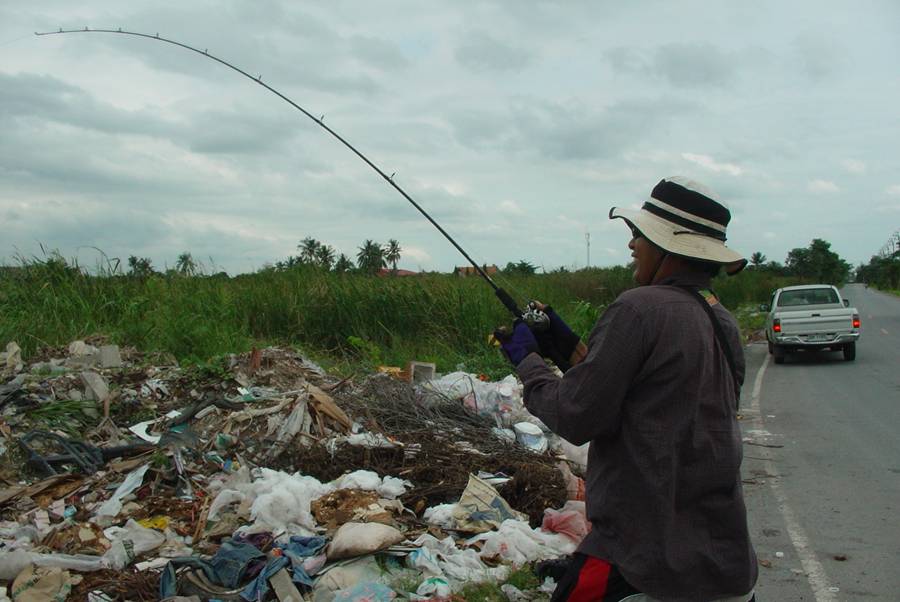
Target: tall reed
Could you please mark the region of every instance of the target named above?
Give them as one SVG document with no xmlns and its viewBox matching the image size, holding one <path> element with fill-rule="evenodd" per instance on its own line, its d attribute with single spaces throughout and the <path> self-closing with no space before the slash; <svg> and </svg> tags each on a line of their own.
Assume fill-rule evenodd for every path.
<svg viewBox="0 0 900 602">
<path fill-rule="evenodd" d="M 99 333 L 120 344 L 132 345 L 146 351 L 167 351 L 184 360 L 201 361 L 225 353 L 245 351 L 255 344 L 293 344 L 338 357 L 354 357 L 369 363 L 402 364 L 410 358 L 436 362 L 443 371 L 462 363 L 468 369 L 501 369 L 502 361 L 486 339 L 496 326 L 510 323 L 511 317 L 480 278 L 438 274 L 403 277 L 375 277 L 353 274 L 332 274 L 309 267 L 236 276 L 154 276 L 143 278 L 125 276 L 109 271 L 94 275 L 56 261 L 28 260 L 13 268 L 0 268 L 0 345 L 15 339 L 27 356 L 43 346 L 56 346 Z M 553 305 L 581 335 L 586 334 L 604 307 L 632 285 L 629 269 L 617 267 L 527 276 L 498 276 L 499 283 L 523 303 L 534 298 Z M 783 284 L 763 273 L 749 271 L 734 278 L 718 278 L 715 287 L 727 306 L 765 302 L 774 286 Z"/>
</svg>

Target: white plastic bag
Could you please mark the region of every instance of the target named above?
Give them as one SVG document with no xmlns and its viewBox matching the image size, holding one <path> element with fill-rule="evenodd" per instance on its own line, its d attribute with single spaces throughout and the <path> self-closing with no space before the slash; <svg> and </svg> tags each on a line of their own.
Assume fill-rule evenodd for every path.
<svg viewBox="0 0 900 602">
<path fill-rule="evenodd" d="M 482 414 L 494 414 L 502 416 L 514 412 L 522 407 L 521 394 L 521 386 L 514 375 L 508 375 L 499 382 L 486 382 L 479 380 L 478 375 L 461 372 L 453 372 L 438 379 L 429 381 L 428 387 L 452 399 L 461 399 L 466 406 Z"/>
<path fill-rule="evenodd" d="M 102 557 L 113 570 L 121 570 L 130 564 L 139 555 L 157 548 L 163 544 L 166 538 L 164 534 L 158 531 L 144 527 L 130 518 L 124 527 L 114 527 L 106 530 L 104 534 L 112 537 L 112 545 Z"/>
<path fill-rule="evenodd" d="M 9 552 L 0 552 L 0 580 L 11 581 L 29 564 L 42 567 L 57 568 L 82 572 L 90 572 L 109 568 L 108 563 L 101 556 L 85 555 L 47 554 L 31 552 L 20 550 L 16 550 Z"/>
<path fill-rule="evenodd" d="M 539 529 L 532 529 L 527 522 L 515 520 L 506 520 L 500 526 L 499 531 L 479 535 L 471 539 L 467 543 L 471 544 L 477 541 L 484 541 L 484 545 L 480 553 L 481 558 L 499 558 L 517 565 L 521 565 L 529 562 L 553 558 L 573 553 L 577 546 L 569 539 L 562 535 L 544 532 Z"/>
<path fill-rule="evenodd" d="M 102 504 L 97 513 L 96 517 L 98 523 L 104 523 L 117 516 L 121 510 L 123 498 L 130 494 L 141 486 L 145 474 L 151 465 L 148 463 L 136 469 L 127 475 L 125 479 L 118 487 L 110 498 Z"/>
<path fill-rule="evenodd" d="M 374 471 L 358 470 L 339 477 L 330 483 L 337 489 L 358 489 L 377 492 L 382 497 L 388 499 L 395 499 L 403 495 L 412 484 L 408 481 L 391 476 L 387 476 L 382 479 Z"/>
<path fill-rule="evenodd" d="M 428 524 L 437 526 L 446 529 L 455 529 L 457 524 L 453 514 L 457 504 L 447 503 L 427 508 L 423 514 L 423 518 Z"/>
</svg>

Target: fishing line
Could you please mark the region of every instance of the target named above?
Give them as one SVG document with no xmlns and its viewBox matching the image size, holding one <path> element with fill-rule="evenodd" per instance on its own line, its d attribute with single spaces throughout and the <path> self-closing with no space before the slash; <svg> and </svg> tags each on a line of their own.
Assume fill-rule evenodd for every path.
<svg viewBox="0 0 900 602">
<path fill-rule="evenodd" d="M 264 82 L 261 75 L 253 76 L 236 66 L 220 58 L 209 53 L 207 49 L 202 50 L 181 42 L 160 36 L 158 32 L 154 35 L 117 29 L 93 29 L 86 27 L 82 29 L 66 30 L 61 28 L 56 31 L 46 32 L 34 32 L 38 36 L 83 33 L 106 33 L 133 36 L 171 44 L 196 53 L 219 63 L 237 72 L 273 93 L 302 113 L 325 130 L 355 154 L 374 170 L 390 185 L 395 189 L 414 207 L 460 252 L 476 271 L 492 288 L 495 294 L 507 309 L 517 318 L 524 316 L 513 298 L 491 278 L 439 224 L 408 194 L 395 182 L 393 173 L 389 176 L 380 168 L 324 122 L 324 115 L 317 117 L 276 89 Z"/>
<path fill-rule="evenodd" d="M 32 35 L 28 34 L 27 35 L 18 37 L 16 38 L 1 42 L 0 43 L 0 47 L 3 47 L 14 43 L 27 38 L 32 37 L 30 36 Z"/>
</svg>

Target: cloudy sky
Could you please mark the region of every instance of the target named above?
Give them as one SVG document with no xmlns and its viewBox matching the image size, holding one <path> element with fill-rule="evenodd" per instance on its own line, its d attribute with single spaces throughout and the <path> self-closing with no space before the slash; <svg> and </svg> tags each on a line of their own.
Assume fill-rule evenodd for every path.
<svg viewBox="0 0 900 602">
<path fill-rule="evenodd" d="M 690 176 L 714 189 L 733 210 L 728 244 L 749 256 L 754 250 L 782 263 L 788 251 L 821 237 L 853 264 L 868 261 L 900 226 L 900 4 L 894 1 L 626 2 L 328 1 L 143 2 L 46 0 L 0 4 L 0 261 L 13 264 L 16 256 L 42 256 L 42 246 L 92 267 L 102 258 L 151 257 L 156 268 L 171 266 L 185 250 L 212 269 L 246 273 L 295 253 L 299 240 L 309 235 L 353 256 L 364 239 L 401 241 L 403 268 L 448 270 L 465 261 L 396 191 L 325 131 L 273 94 L 213 61 L 166 43 L 115 34 L 76 34 L 35 37 L 32 32 L 89 27 L 154 33 L 199 47 L 257 76 L 318 116 L 389 174 L 479 262 L 503 264 L 523 258 L 546 268 L 585 266 L 587 232 L 592 266 L 627 263 L 627 229 L 606 217 L 611 205 L 639 205 L 655 183 L 669 174 Z"/>
</svg>

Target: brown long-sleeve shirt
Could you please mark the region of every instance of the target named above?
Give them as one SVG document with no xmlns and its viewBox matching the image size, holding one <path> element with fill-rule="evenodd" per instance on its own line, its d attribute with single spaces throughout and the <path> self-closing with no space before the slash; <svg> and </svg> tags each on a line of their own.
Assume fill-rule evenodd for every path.
<svg viewBox="0 0 900 602">
<path fill-rule="evenodd" d="M 716 341 L 710 319 L 699 303 L 674 285 L 708 286 L 708 279 L 680 275 L 657 285 L 627 290 L 606 310 L 589 336 L 587 357 L 561 378 L 555 375 L 537 354 L 530 354 L 517 368 L 525 387 L 525 406 L 557 434 L 576 445 L 590 442 L 586 480 L 586 510 L 593 527 L 578 551 L 610 561 L 634 587 L 660 600 L 704 601 L 749 593 L 757 578 L 757 559 L 749 537 L 741 484 L 742 438 L 736 418 L 736 394 L 731 370 Z M 718 303 L 712 305 L 732 349 L 738 379 L 742 384 L 745 366 L 738 327 L 732 315 Z"/>
</svg>

